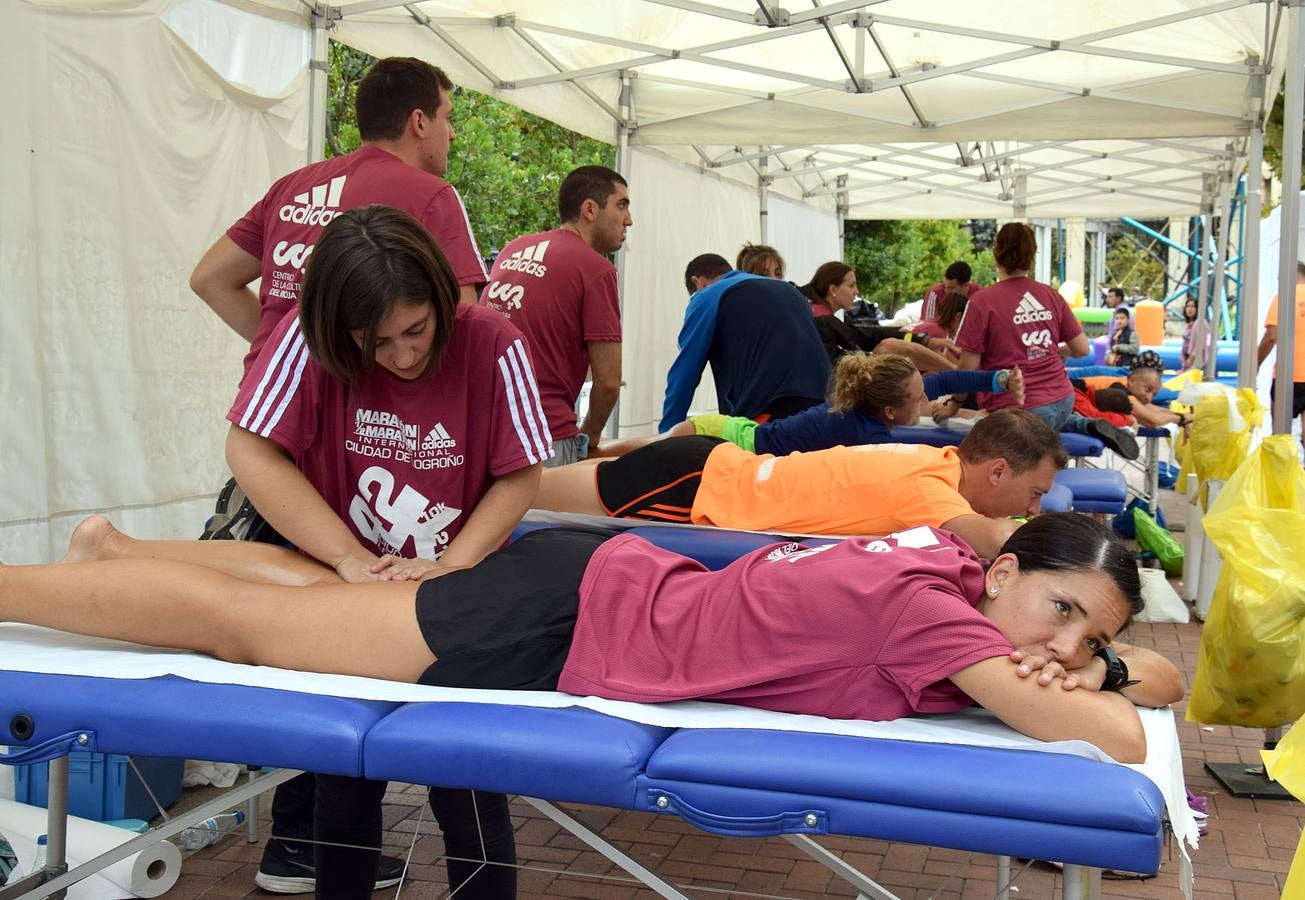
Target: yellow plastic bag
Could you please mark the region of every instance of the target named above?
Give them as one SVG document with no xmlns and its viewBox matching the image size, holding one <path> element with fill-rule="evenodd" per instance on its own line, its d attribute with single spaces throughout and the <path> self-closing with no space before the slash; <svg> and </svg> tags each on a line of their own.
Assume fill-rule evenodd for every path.
<svg viewBox="0 0 1305 900">
<path fill-rule="evenodd" d="M 1221 393 L 1201 397 L 1195 404 L 1193 421 L 1183 475 L 1188 471 L 1195 471 L 1202 483 L 1211 480 L 1228 480 L 1245 458 L 1249 447 L 1251 425 L 1262 420 L 1264 411 L 1253 391 L 1244 387 L 1233 394 Z"/>
<path fill-rule="evenodd" d="M 1298 725 L 1292 728 L 1273 750 L 1260 750 L 1268 776 L 1279 783 L 1297 799 L 1305 802 L 1305 726 Z M 1298 845 L 1282 894 L 1283 900 L 1302 900 L 1305 896 L 1305 835 Z"/>
<path fill-rule="evenodd" d="M 1267 438 L 1228 481 L 1204 519 L 1204 528 L 1223 558 L 1222 568 L 1202 635 L 1197 672 L 1187 712 L 1188 721 L 1265 728 L 1277 727 L 1298 720 L 1305 712 L 1305 564 L 1305 475 L 1298 461 L 1295 439 L 1288 434 Z"/>
</svg>

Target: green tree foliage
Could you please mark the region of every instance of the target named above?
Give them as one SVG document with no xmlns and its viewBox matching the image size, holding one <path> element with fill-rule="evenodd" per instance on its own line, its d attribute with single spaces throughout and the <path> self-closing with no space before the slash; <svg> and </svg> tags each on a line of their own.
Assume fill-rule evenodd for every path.
<svg viewBox="0 0 1305 900">
<path fill-rule="evenodd" d="M 616 148 L 578 134 L 491 97 L 470 90 L 454 88 L 452 121 L 457 136 L 452 146 L 445 178 L 459 189 L 482 251 L 498 249 L 519 235 L 557 226 L 557 191 L 564 176 L 578 166 L 592 164 L 614 166 Z M 360 51 L 331 42 L 327 110 L 327 155 L 332 156 L 350 152 L 361 145 L 354 112 L 357 85 L 376 59 Z"/>
<path fill-rule="evenodd" d="M 972 266 L 975 280 L 983 284 L 995 282 L 995 265 L 987 249 L 977 249 L 966 222 L 957 220 L 868 220 L 846 222 L 844 260 L 857 270 L 860 295 L 877 304 L 887 313 L 900 306 L 921 298 L 928 287 L 941 281 L 946 268 L 954 261 L 964 260 Z"/>
<path fill-rule="evenodd" d="M 558 125 L 483 94 L 461 88 L 455 93 L 453 121 L 457 132 L 446 177 L 459 188 L 483 250 L 501 247 L 519 235 L 557 226 L 557 191 L 565 175 L 580 165 L 615 165 L 615 147 L 576 134 Z"/>
<path fill-rule="evenodd" d="M 1278 181 L 1282 179 L 1285 92 L 1280 90 L 1265 125 L 1264 161 L 1269 165 Z M 1301 187 L 1305 189 L 1305 142 L 1302 142 L 1302 168 Z M 1268 215 L 1269 209 L 1266 205 L 1264 215 Z"/>
</svg>

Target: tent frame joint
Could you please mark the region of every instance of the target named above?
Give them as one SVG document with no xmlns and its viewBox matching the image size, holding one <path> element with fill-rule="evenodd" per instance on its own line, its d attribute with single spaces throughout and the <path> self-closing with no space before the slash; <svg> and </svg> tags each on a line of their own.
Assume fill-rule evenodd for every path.
<svg viewBox="0 0 1305 900">
<path fill-rule="evenodd" d="M 791 22 L 790 11 L 777 5 L 771 5 L 762 0 L 757 0 L 759 9 L 754 13 L 754 23 L 758 25 L 773 28 L 780 28 L 789 26 Z"/>
</svg>

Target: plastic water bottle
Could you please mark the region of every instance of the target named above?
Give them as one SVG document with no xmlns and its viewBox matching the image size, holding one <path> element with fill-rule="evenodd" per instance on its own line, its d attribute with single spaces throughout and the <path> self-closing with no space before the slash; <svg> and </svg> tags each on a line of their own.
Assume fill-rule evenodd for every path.
<svg viewBox="0 0 1305 900">
<path fill-rule="evenodd" d="M 214 843 L 224 835 L 234 830 L 245 822 L 245 813 L 240 810 L 211 817 L 196 825 L 181 831 L 179 838 L 180 846 L 187 850 L 196 850 Z"/>
<path fill-rule="evenodd" d="M 31 871 L 33 873 L 39 872 L 45 868 L 47 863 L 47 853 L 48 835 L 42 834 L 37 837 L 35 855 Z"/>
</svg>

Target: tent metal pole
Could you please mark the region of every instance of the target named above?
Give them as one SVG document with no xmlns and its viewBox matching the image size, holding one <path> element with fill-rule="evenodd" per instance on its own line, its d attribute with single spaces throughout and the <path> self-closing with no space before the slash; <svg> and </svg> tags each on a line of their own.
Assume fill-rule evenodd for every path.
<svg viewBox="0 0 1305 900">
<path fill-rule="evenodd" d="M 845 259 L 846 223 L 849 212 L 849 195 L 846 190 L 847 182 L 847 175 L 843 174 L 836 177 L 836 184 L 841 189 L 837 195 L 837 215 L 839 250 L 839 260 Z"/>
<path fill-rule="evenodd" d="M 1242 282 L 1238 312 L 1239 322 L 1238 332 L 1240 339 L 1238 377 L 1238 386 L 1254 388 L 1257 376 L 1256 354 L 1259 320 L 1260 230 L 1264 134 L 1263 129 L 1265 76 L 1259 74 L 1253 81 L 1252 90 L 1256 111 L 1248 141 L 1244 218 L 1244 238 L 1240 250 L 1242 262 L 1240 268 Z"/>
<path fill-rule="evenodd" d="M 1290 0 L 1284 19 L 1287 40 L 1282 157 L 1282 193 L 1278 288 L 1279 306 L 1276 349 L 1277 353 L 1276 380 L 1279 387 L 1273 405 L 1274 434 L 1291 434 L 1291 423 L 1293 370 L 1295 340 L 1299 337 L 1295 332 L 1294 298 L 1296 294 L 1300 206 L 1302 128 L 1305 109 L 1305 58 L 1301 57 L 1305 42 L 1305 17 L 1302 12 L 1302 0 Z"/>
<path fill-rule="evenodd" d="M 769 185 L 771 181 L 767 174 L 768 164 L 768 156 L 759 156 L 758 165 L 758 189 L 759 211 L 759 243 L 768 245 L 768 218 L 769 214 L 768 203 Z M 758 147 L 760 152 L 765 148 Z"/>
<path fill-rule="evenodd" d="M 1196 244 L 1198 254 L 1193 258 L 1197 265 L 1195 276 L 1198 280 L 1198 319 L 1211 323 L 1210 306 L 1209 237 L 1212 232 L 1213 218 L 1208 199 L 1210 193 L 1207 189 L 1203 205 L 1205 209 L 1199 217 L 1200 226 Z M 1217 347 L 1217 325 L 1212 325 L 1211 354 Z"/>
<path fill-rule="evenodd" d="M 629 181 L 632 177 L 632 150 L 629 137 L 633 131 L 633 89 L 630 71 L 622 71 L 619 104 L 620 120 L 617 124 L 617 149 L 616 170 Z M 616 252 L 615 263 L 618 281 L 618 302 L 624 321 L 624 307 L 628 284 L 627 250 L 624 245 Z M 604 430 L 607 437 L 620 437 L 622 402 L 619 394 Z M 626 384 L 623 376 L 622 387 Z"/>
<path fill-rule="evenodd" d="M 1227 321 L 1227 294 L 1225 280 L 1225 275 L 1229 238 L 1231 227 L 1232 197 L 1231 182 L 1225 181 L 1220 196 L 1220 223 L 1215 264 L 1213 270 L 1212 299 L 1218 306 L 1221 314 L 1220 321 Z M 1217 375 L 1218 338 L 1222 331 L 1216 329 L 1211 349 L 1207 354 L 1205 364 L 1205 373 L 1207 378 L 1212 379 Z"/>
<path fill-rule="evenodd" d="M 313 7 L 310 23 L 311 31 L 311 56 L 309 64 L 309 104 L 308 135 L 306 151 L 307 163 L 322 161 L 325 156 L 327 126 L 326 117 L 326 104 L 329 74 L 329 43 L 328 28 L 334 18 L 339 18 L 339 10 L 322 4 L 318 4 Z"/>
</svg>

